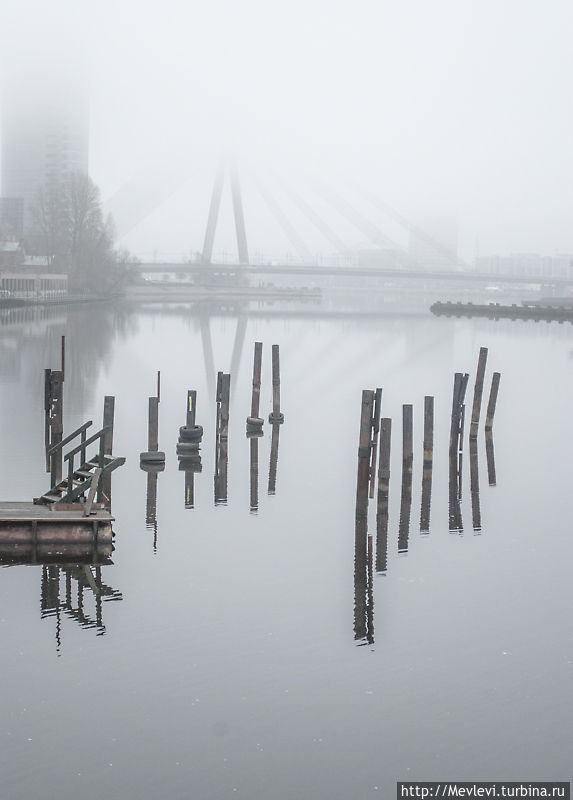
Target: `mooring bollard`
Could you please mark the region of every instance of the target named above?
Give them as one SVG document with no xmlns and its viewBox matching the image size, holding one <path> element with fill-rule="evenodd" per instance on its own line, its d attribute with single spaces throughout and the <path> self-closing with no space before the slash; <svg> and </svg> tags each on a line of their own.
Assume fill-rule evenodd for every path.
<svg viewBox="0 0 573 800">
<path fill-rule="evenodd" d="M 376 475 L 376 464 L 378 449 L 378 442 L 380 423 L 382 395 L 382 388 L 375 389 L 375 399 L 373 415 L 372 430 L 371 462 L 370 467 L 370 488 L 369 495 L 370 499 L 374 498 Z"/>
<path fill-rule="evenodd" d="M 391 429 L 392 420 L 388 418 L 381 418 L 380 429 L 378 479 L 377 513 L 376 518 L 377 531 L 376 542 L 376 572 L 385 572 L 387 568 L 388 513 L 388 506 L 390 471 Z"/>
<path fill-rule="evenodd" d="M 269 421 L 271 424 L 284 422 L 284 415 L 280 410 L 280 374 L 279 351 L 279 345 L 277 344 L 272 345 L 272 375 L 273 397 L 273 410 L 269 416 Z"/>
<path fill-rule="evenodd" d="M 474 389 L 474 393 L 471 422 L 470 427 L 470 439 L 477 438 L 481 408 L 484 381 L 488 352 L 488 347 L 480 347 L 476 378 Z"/>
<path fill-rule="evenodd" d="M 485 426 L 486 432 L 492 430 L 493 423 L 500 381 L 500 372 L 494 372 L 493 374 L 487 410 L 486 413 L 486 419 Z"/>
<path fill-rule="evenodd" d="M 369 478 L 370 460 L 371 436 L 373 416 L 374 400 L 374 392 L 371 390 L 363 390 L 362 395 L 362 400 L 358 457 L 357 491 L 356 498 L 356 517 L 367 517 L 369 493 Z"/>
<path fill-rule="evenodd" d="M 264 422 L 259 416 L 262 361 L 262 342 L 255 342 L 254 347 L 253 377 L 252 382 L 252 390 L 251 413 L 246 421 L 247 427 L 247 431 L 261 430 Z"/>
</svg>

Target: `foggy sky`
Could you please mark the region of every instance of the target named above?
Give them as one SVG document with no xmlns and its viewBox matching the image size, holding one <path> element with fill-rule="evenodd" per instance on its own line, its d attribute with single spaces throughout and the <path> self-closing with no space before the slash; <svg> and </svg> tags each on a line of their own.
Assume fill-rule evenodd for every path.
<svg viewBox="0 0 573 800">
<path fill-rule="evenodd" d="M 136 253 L 182 255 L 202 247 L 211 186 L 221 153 L 235 155 L 241 171 L 249 249 L 278 255 L 294 249 L 256 188 L 261 181 L 270 189 L 312 252 L 333 252 L 333 247 L 279 189 L 284 180 L 315 209 L 349 246 L 369 246 L 367 238 L 314 191 L 316 176 L 347 198 L 396 242 L 405 236 L 366 199 L 360 188 L 372 191 L 406 218 L 429 229 L 444 220 L 457 220 L 462 256 L 499 252 L 573 252 L 572 112 L 571 97 L 573 12 L 567 0 L 407 0 L 293 0 L 281 4 L 262 0 L 191 2 L 102 1 L 96 4 L 65 0 L 3 0 L 0 39 L 2 76 L 5 83 L 15 71 L 46 70 L 55 59 L 89 72 L 91 119 L 90 170 L 106 201 L 130 180 L 137 186 L 154 186 L 168 198 L 120 242 Z M 227 187 L 215 249 L 236 252 Z"/>
</svg>

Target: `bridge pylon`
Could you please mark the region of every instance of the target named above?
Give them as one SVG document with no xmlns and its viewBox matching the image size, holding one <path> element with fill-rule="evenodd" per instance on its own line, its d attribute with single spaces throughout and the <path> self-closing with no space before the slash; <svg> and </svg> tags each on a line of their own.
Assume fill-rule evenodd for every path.
<svg viewBox="0 0 573 800">
<path fill-rule="evenodd" d="M 249 264 L 249 259 L 241 189 L 238 172 L 235 164 L 222 161 L 219 165 L 215 178 L 212 191 L 201 261 L 205 264 L 212 264 L 213 247 L 218 219 L 223 188 L 226 176 L 229 175 L 239 259 L 239 264 Z"/>
</svg>

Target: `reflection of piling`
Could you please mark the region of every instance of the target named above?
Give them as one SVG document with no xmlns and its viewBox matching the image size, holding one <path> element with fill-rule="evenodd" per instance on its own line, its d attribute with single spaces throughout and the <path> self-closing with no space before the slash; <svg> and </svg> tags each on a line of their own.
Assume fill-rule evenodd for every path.
<svg viewBox="0 0 573 800">
<path fill-rule="evenodd" d="M 256 435 L 250 438 L 250 511 L 255 513 L 258 509 L 258 451 L 259 439 Z"/>
<path fill-rule="evenodd" d="M 398 544 L 398 552 L 407 552 L 408 548 L 410 514 L 411 510 L 412 492 L 413 439 L 413 410 L 412 405 L 406 404 L 403 407 L 403 446 L 402 479 L 401 499 Z"/>
<path fill-rule="evenodd" d="M 261 374 L 262 364 L 262 342 L 255 342 L 254 347 L 253 380 L 252 378 L 252 392 L 251 413 L 247 420 L 247 431 L 262 430 L 263 423 L 263 419 L 259 417 L 260 401 Z"/>
<path fill-rule="evenodd" d="M 155 552 L 157 549 L 157 519 L 156 515 L 157 493 L 158 471 L 154 469 L 147 471 L 146 515 L 146 527 L 152 529 L 154 533 L 153 548 Z"/>
<path fill-rule="evenodd" d="M 111 455 L 113 450 L 114 415 L 115 401 L 115 396 L 104 396 L 103 427 L 105 431 L 103 438 L 103 451 L 104 455 Z M 111 507 L 111 473 L 107 472 L 102 475 L 98 489 L 98 502 L 103 502 L 109 510 Z"/>
<path fill-rule="evenodd" d="M 371 390 L 363 390 L 362 395 L 362 400 L 358 457 L 357 491 L 356 498 L 356 517 L 366 517 L 368 509 L 369 489 L 369 480 L 371 436 L 374 402 L 374 392 Z"/>
<path fill-rule="evenodd" d="M 269 422 L 272 424 L 276 423 L 281 424 L 284 420 L 284 415 L 280 409 L 280 372 L 279 349 L 279 345 L 275 343 L 272 347 L 272 375 L 273 397 L 273 410 L 269 416 Z"/>
<path fill-rule="evenodd" d="M 477 438 L 479 423 L 486 365 L 488 353 L 488 348 L 481 347 L 479 353 L 478 364 L 475 384 L 470 429 L 470 439 Z"/>
<path fill-rule="evenodd" d="M 424 432 L 423 451 L 424 449 L 422 484 L 420 527 L 420 531 L 429 532 L 431 500 L 432 475 L 433 463 L 433 437 L 434 415 L 434 398 L 427 395 L 424 399 Z"/>
<path fill-rule="evenodd" d="M 276 483 L 278 464 L 279 441 L 280 431 L 280 423 L 273 423 L 272 427 L 270 455 L 268 485 L 268 495 L 274 495 L 276 491 Z"/>
<path fill-rule="evenodd" d="M 354 571 L 354 639 L 358 641 L 367 639 L 368 629 L 367 615 L 368 577 L 368 566 L 367 517 L 357 517 L 355 524 L 355 548 Z"/>
<path fill-rule="evenodd" d="M 488 482 L 490 486 L 496 486 L 496 474 L 495 461 L 493 435 L 492 431 L 486 429 L 485 435 L 488 478 Z"/>
<path fill-rule="evenodd" d="M 476 438 L 470 438 L 469 450 L 470 456 L 470 486 L 472 513 L 472 524 L 475 531 L 481 531 L 481 514 L 480 509 L 479 486 L 478 446 Z"/>
<path fill-rule="evenodd" d="M 500 380 L 500 373 L 494 372 L 493 374 L 488 404 L 486 414 L 486 420 L 485 425 L 486 431 L 491 431 L 493 424 L 493 420 L 495 411 Z"/>
<path fill-rule="evenodd" d="M 381 410 L 382 392 L 382 388 L 377 388 L 375 394 L 375 399 L 372 426 L 371 464 L 370 465 L 370 486 L 369 497 L 374 498 L 376 474 L 376 463 L 378 448 L 378 442 Z"/>
<path fill-rule="evenodd" d="M 378 489 L 376 522 L 377 526 L 376 551 L 376 572 L 384 572 L 387 568 L 388 511 L 389 495 L 390 465 L 391 433 L 391 418 L 382 418 L 380 425 L 380 449 L 378 473 Z"/>
<path fill-rule="evenodd" d="M 463 530 L 459 491 L 458 466 L 458 454 L 455 450 L 450 452 L 449 457 L 449 504 L 448 508 L 449 514 L 449 530 Z"/>
</svg>

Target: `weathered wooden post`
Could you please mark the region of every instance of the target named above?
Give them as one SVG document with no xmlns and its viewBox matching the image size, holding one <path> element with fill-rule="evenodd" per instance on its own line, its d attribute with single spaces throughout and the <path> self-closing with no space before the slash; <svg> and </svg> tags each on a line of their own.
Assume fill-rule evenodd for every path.
<svg viewBox="0 0 573 800">
<path fill-rule="evenodd" d="M 220 436 L 223 440 L 228 438 L 229 409 L 230 405 L 230 374 L 224 372 L 221 377 L 221 421 Z"/>
<path fill-rule="evenodd" d="M 157 403 L 161 402 L 160 401 L 161 393 L 161 375 L 160 371 L 157 371 Z"/>
<path fill-rule="evenodd" d="M 63 380 L 61 371 L 50 371 L 50 397 L 51 401 L 50 416 L 50 449 L 61 442 L 63 437 Z M 61 447 L 52 453 L 51 458 L 51 485 L 54 486 L 62 480 L 62 468 L 63 458 L 62 449 Z"/>
<path fill-rule="evenodd" d="M 191 428 L 195 426 L 196 414 L 196 398 L 197 394 L 196 390 L 188 390 L 187 395 L 186 420 L 186 427 Z"/>
<path fill-rule="evenodd" d="M 495 411 L 500 381 L 500 372 L 494 372 L 493 374 L 488 404 L 486 414 L 486 421 L 485 426 L 486 432 L 492 430 Z"/>
<path fill-rule="evenodd" d="M 261 430 L 263 425 L 263 419 L 259 417 L 260 401 L 261 374 L 262 366 L 262 342 L 255 342 L 254 347 L 253 377 L 252 382 L 252 391 L 251 412 L 246 421 L 247 425 L 247 431 Z"/>
<path fill-rule="evenodd" d="M 422 483 L 420 526 L 420 531 L 429 532 L 431 500 L 432 474 L 433 464 L 433 438 L 434 416 L 434 398 L 431 396 L 425 396 L 424 401 L 424 436 L 423 447 L 424 453 Z"/>
<path fill-rule="evenodd" d="M 479 423 L 484 380 L 488 353 L 488 347 L 480 347 L 476 378 L 474 389 L 474 393 L 471 422 L 470 427 L 470 439 L 477 438 Z"/>
<path fill-rule="evenodd" d="M 156 396 L 148 398 L 148 451 L 140 453 L 140 466 L 145 469 L 155 469 L 158 471 L 164 470 L 165 458 L 165 451 L 158 451 L 158 399 Z"/>
<path fill-rule="evenodd" d="M 403 470 L 406 471 L 412 472 L 413 460 L 413 406 L 410 404 L 403 404 Z"/>
<path fill-rule="evenodd" d="M 402 480 L 400 514 L 398 544 L 398 552 L 408 552 L 409 529 L 412 495 L 413 438 L 413 406 L 406 403 L 403 407 L 403 447 Z"/>
<path fill-rule="evenodd" d="M 45 458 L 46 458 L 46 472 L 50 472 L 50 459 L 48 455 L 48 451 L 50 447 L 50 418 L 52 402 L 51 391 L 51 370 L 48 368 L 44 370 L 44 425 L 45 423 L 44 432 Z"/>
<path fill-rule="evenodd" d="M 369 497 L 374 498 L 376 475 L 376 464 L 378 448 L 378 441 L 380 422 L 382 394 L 382 388 L 377 388 L 375 392 L 375 398 L 372 427 L 373 428 L 371 452 L 370 477 L 370 488 Z"/>
<path fill-rule="evenodd" d="M 61 340 L 61 363 L 62 383 L 65 379 L 65 339 L 66 339 L 65 335 L 62 335 Z"/>
<path fill-rule="evenodd" d="M 358 457 L 357 491 L 356 498 L 356 517 L 367 517 L 369 493 L 369 479 L 371 436 L 373 415 L 374 399 L 374 392 L 371 390 L 363 390 L 361 412 Z"/>
<path fill-rule="evenodd" d="M 388 511 L 389 485 L 390 473 L 391 431 L 392 419 L 382 417 L 380 425 L 380 449 L 378 473 L 378 489 L 376 522 L 377 526 L 376 551 L 376 572 L 385 572 L 387 568 Z"/>
<path fill-rule="evenodd" d="M 276 423 L 281 424 L 284 420 L 284 415 L 280 410 L 280 374 L 279 351 L 279 345 L 277 344 L 272 345 L 272 375 L 273 397 L 273 410 L 269 416 L 269 422 L 272 424 Z"/>
<path fill-rule="evenodd" d="M 219 372 L 217 380 L 217 424 L 214 483 L 214 497 L 216 505 L 227 501 L 227 478 L 228 456 L 228 433 L 230 390 L 230 374 Z"/>
<path fill-rule="evenodd" d="M 106 430 L 103 437 L 103 453 L 106 455 L 111 455 L 113 451 L 114 418 L 115 396 L 104 396 L 104 403 L 103 420 L 102 427 Z M 98 488 L 98 502 L 104 502 L 107 508 L 111 509 L 111 473 L 107 472 L 102 475 Z M 85 460 L 85 453 L 83 453 L 81 459 L 82 464 Z"/>
<path fill-rule="evenodd" d="M 458 452 L 459 426 L 459 410 L 460 406 L 459 402 L 462 380 L 462 373 L 455 373 L 454 378 L 454 383 L 452 401 L 450 436 L 450 442 L 449 446 L 450 452 Z"/>
<path fill-rule="evenodd" d="M 470 458 L 470 487 L 472 511 L 472 522 L 474 531 L 481 531 L 481 518 L 479 492 L 479 475 L 478 452 L 477 438 L 472 437 L 469 444 Z"/>
</svg>

